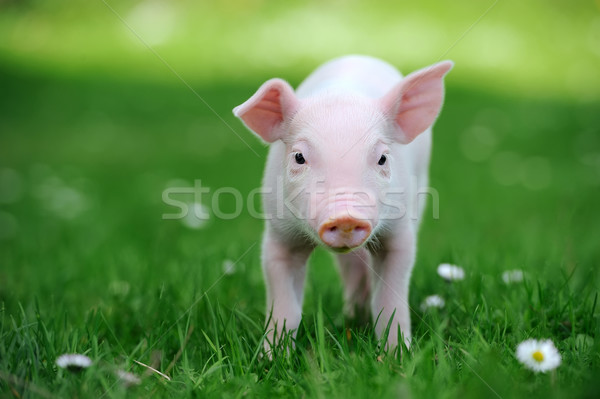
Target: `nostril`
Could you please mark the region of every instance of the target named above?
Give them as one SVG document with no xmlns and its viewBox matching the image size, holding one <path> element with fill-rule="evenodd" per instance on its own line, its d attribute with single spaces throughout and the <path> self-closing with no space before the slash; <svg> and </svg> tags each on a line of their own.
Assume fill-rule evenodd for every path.
<svg viewBox="0 0 600 399">
<path fill-rule="evenodd" d="M 330 233 L 331 232 L 335 232 L 337 230 L 337 226 L 331 226 L 333 227 L 329 228 Z"/>
</svg>

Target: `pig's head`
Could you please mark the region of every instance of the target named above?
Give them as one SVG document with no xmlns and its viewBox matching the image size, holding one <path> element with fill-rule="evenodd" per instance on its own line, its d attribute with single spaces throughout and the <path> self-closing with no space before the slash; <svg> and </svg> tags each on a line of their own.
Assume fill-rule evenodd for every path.
<svg viewBox="0 0 600 399">
<path fill-rule="evenodd" d="M 249 100 L 234 109 L 234 114 L 241 119 L 248 128 L 269 144 L 281 141 L 278 145 L 285 149 L 277 167 L 284 183 L 283 190 L 304 232 L 315 240 L 337 251 L 347 251 L 363 245 L 384 226 L 380 221 L 385 208 L 379 199 L 401 172 L 401 161 L 393 158 L 392 146 L 408 144 L 432 125 L 439 113 L 443 100 L 443 77 L 452 67 L 452 62 L 444 61 L 409 75 L 381 98 L 371 98 L 345 92 L 325 90 L 307 98 L 298 98 L 289 84 L 281 79 L 272 79 L 263 84 Z"/>
</svg>

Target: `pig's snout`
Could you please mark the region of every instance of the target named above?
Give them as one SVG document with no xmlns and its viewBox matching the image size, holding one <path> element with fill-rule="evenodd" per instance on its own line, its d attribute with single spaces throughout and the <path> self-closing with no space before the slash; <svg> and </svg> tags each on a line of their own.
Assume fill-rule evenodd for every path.
<svg viewBox="0 0 600 399">
<path fill-rule="evenodd" d="M 365 242 L 370 235 L 372 228 L 370 223 L 364 220 L 360 220 L 350 217 L 341 217 L 336 219 L 328 220 L 319 227 L 319 235 L 321 239 L 325 244 L 334 249 L 351 249 L 359 246 Z"/>
</svg>

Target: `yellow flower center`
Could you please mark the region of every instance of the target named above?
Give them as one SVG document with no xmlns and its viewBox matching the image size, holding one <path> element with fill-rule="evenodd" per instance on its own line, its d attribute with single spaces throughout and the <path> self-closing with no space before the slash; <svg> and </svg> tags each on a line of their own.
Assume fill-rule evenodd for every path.
<svg viewBox="0 0 600 399">
<path fill-rule="evenodd" d="M 539 351 L 535 351 L 532 355 L 533 359 L 537 361 L 538 362 L 542 362 L 544 360 L 544 356 L 542 352 L 538 350 Z"/>
</svg>

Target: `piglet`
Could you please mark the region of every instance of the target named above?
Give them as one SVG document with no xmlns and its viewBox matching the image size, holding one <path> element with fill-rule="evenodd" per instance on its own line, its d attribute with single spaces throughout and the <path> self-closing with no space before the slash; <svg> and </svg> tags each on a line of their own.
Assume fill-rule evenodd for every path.
<svg viewBox="0 0 600 399">
<path fill-rule="evenodd" d="M 379 338 L 390 324 L 386 347 L 395 349 L 402 338 L 408 347 L 411 337 L 408 291 L 410 276 L 415 260 L 418 227 L 427 194 L 432 125 L 440 112 L 444 96 L 443 78 L 453 65 L 452 61 L 443 61 L 403 77 L 394 67 L 378 59 L 365 56 L 346 56 L 325 63 L 305 79 L 295 91 L 285 80 L 273 79 L 266 81 L 251 98 L 232 111 L 249 129 L 270 145 L 263 183 L 263 205 L 266 223 L 262 244 L 262 262 L 267 291 L 268 351 L 280 340 L 283 333 L 295 334 L 301 318 L 307 259 L 316 246 L 323 245 L 336 253 L 341 277 L 345 286 L 345 310 L 351 317 L 354 309 L 369 306 Z"/>
</svg>

